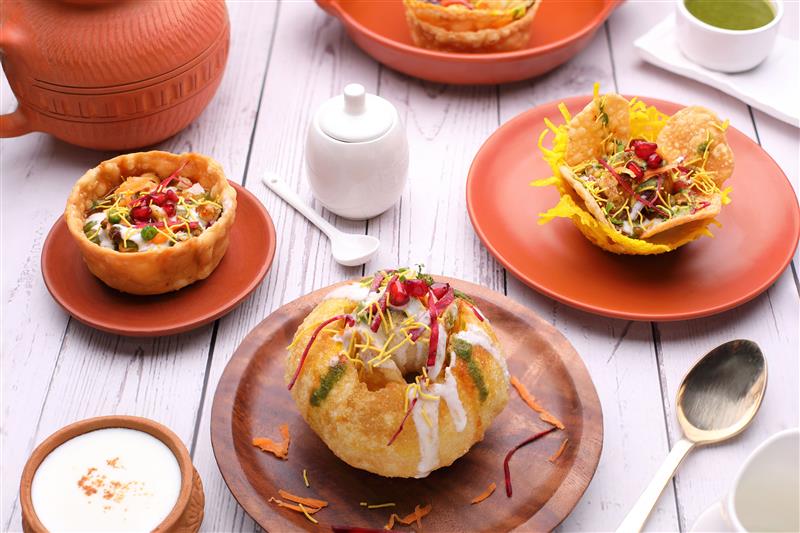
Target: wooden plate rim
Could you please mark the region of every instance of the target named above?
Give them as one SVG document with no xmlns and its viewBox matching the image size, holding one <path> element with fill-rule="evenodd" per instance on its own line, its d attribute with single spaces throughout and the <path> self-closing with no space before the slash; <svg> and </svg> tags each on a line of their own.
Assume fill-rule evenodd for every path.
<svg viewBox="0 0 800 533">
<path fill-rule="evenodd" d="M 516 529 L 553 530 L 570 514 L 590 483 L 597 469 L 603 445 L 603 417 L 601 403 L 590 375 L 581 357 L 563 334 L 528 308 L 503 295 L 474 283 L 437 275 L 436 279 L 448 282 L 469 294 L 486 300 L 511 312 L 537 327 L 542 337 L 555 347 L 580 400 L 583 424 L 580 445 L 572 465 L 562 482 L 545 504 Z M 272 508 L 251 510 L 242 502 L 248 500 L 248 491 L 255 492 L 237 460 L 228 471 L 223 465 L 229 465 L 218 451 L 226 448 L 234 449 L 232 410 L 224 408 L 222 396 L 234 397 L 245 372 L 260 348 L 258 331 L 271 328 L 289 308 L 308 302 L 319 302 L 329 290 L 348 282 L 341 282 L 317 290 L 283 305 L 270 314 L 249 332 L 229 360 L 218 382 L 212 405 L 210 429 L 212 447 L 217 465 L 228 488 L 244 511 L 264 529 L 279 528 L 284 518 Z M 277 517 L 278 523 L 265 522 L 266 517 Z M 586 477 L 584 483 L 579 472 Z M 561 511 L 553 510 L 560 507 Z"/>
</svg>

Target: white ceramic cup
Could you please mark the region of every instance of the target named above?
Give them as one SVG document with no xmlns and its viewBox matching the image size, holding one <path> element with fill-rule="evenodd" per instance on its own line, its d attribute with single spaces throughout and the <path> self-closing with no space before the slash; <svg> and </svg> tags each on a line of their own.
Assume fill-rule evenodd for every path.
<svg viewBox="0 0 800 533">
<path fill-rule="evenodd" d="M 768 24 L 751 30 L 731 30 L 715 27 L 700 20 L 690 13 L 686 7 L 684 0 L 676 0 L 677 43 L 684 55 L 692 61 L 706 68 L 727 73 L 741 72 L 754 68 L 766 59 L 772 50 L 784 11 L 783 0 L 765 0 L 772 6 L 775 16 Z"/>
<path fill-rule="evenodd" d="M 751 453 L 736 476 L 732 489 L 725 498 L 708 509 L 701 515 L 692 527 L 693 532 L 756 532 L 775 531 L 796 532 L 800 530 L 800 429 L 794 428 L 777 433 L 766 440 Z"/>
</svg>

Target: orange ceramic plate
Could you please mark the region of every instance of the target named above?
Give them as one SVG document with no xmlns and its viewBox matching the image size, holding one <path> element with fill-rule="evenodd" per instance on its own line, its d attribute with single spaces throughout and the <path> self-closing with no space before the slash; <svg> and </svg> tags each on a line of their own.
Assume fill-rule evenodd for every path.
<svg viewBox="0 0 800 533">
<path fill-rule="evenodd" d="M 728 129 L 728 140 L 736 159 L 735 173 L 725 184 L 733 187 L 732 203 L 724 208 L 718 219 L 722 227 L 710 227 L 716 238 L 704 237 L 672 252 L 656 256 L 619 256 L 594 247 L 567 219 L 557 219 L 545 225 L 537 225 L 537 216 L 556 204 L 559 198 L 555 188 L 530 187 L 530 181 L 552 175 L 535 144 L 546 117 L 558 124 L 563 120 L 554 102 L 525 112 L 503 125 L 484 144 L 473 161 L 467 183 L 467 207 L 475 230 L 489 251 L 518 278 L 533 288 L 561 302 L 593 313 L 629 319 L 666 321 L 708 316 L 737 306 L 753 298 L 768 288 L 789 264 L 800 236 L 800 212 L 793 188 L 775 161 L 757 144 L 733 127 Z M 643 101 L 670 115 L 684 106 L 645 97 Z M 573 116 L 590 100 L 589 95 L 564 100 Z"/>
<path fill-rule="evenodd" d="M 136 296 L 117 291 L 107 286 L 89 272 L 62 217 L 55 223 L 46 240 L 42 251 L 41 266 L 45 283 L 53 298 L 73 317 L 90 326 L 111 333 L 132 336 L 158 336 L 174 334 L 190 330 L 213 321 L 232 310 L 257 287 L 266 274 L 273 260 L 276 244 L 276 234 L 270 216 L 257 198 L 239 185 L 232 183 L 237 192 L 237 214 L 231 231 L 229 248 L 219 265 L 208 278 L 171 293 L 152 296 Z"/>
<path fill-rule="evenodd" d="M 512 82 L 540 75 L 564 63 L 586 46 L 596 31 L 619 2 L 615 0 L 585 0 L 576 4 L 562 3 L 552 0 L 543 0 L 534 20 L 531 41 L 526 48 L 512 52 L 485 54 L 469 54 L 442 52 L 420 48 L 413 44 L 406 21 L 402 0 L 317 0 L 318 4 L 329 13 L 341 20 L 350 36 L 359 47 L 378 61 L 400 72 L 435 82 L 458 84 L 494 84 Z"/>
</svg>

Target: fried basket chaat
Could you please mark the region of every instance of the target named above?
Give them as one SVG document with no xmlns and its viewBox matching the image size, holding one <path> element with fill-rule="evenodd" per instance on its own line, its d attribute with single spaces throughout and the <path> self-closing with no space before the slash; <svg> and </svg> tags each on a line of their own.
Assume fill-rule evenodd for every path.
<svg viewBox="0 0 800 533">
<path fill-rule="evenodd" d="M 434 470 L 451 464 L 481 439 L 495 417 L 502 411 L 508 400 L 509 376 L 503 352 L 489 322 L 469 297 L 419 271 L 404 269 L 377 272 L 374 276 L 333 289 L 305 319 L 288 349 L 285 379 L 302 417 L 337 456 L 351 466 L 389 477 L 424 477 Z"/>
<path fill-rule="evenodd" d="M 722 123 L 714 113 L 700 106 L 685 107 L 670 117 L 636 99 L 629 101 L 617 94 L 599 95 L 596 86 L 593 100 L 573 118 L 562 103 L 559 108 L 567 123 L 557 126 L 546 120 L 547 129 L 539 137 L 539 146 L 554 175 L 550 178 L 533 182 L 535 186 L 553 185 L 562 194 L 559 204 L 540 216 L 540 225 L 558 217 L 569 218 L 592 243 L 608 251 L 620 254 L 645 255 L 669 252 L 704 235 L 712 236 L 708 228 L 728 201 L 729 188 L 724 188 L 724 183 L 733 173 L 734 159 L 726 138 L 727 121 Z M 542 143 L 549 132 L 554 134 L 552 148 L 546 148 Z"/>
<path fill-rule="evenodd" d="M 89 270 L 109 286 L 130 294 L 157 294 L 176 290 L 210 275 L 220 262 L 228 247 L 230 229 L 234 221 L 236 208 L 236 192 L 228 182 L 219 164 L 211 158 L 193 153 L 179 155 L 158 151 L 122 155 L 104 162 L 87 172 L 75 185 L 68 200 L 65 215 L 69 230 L 77 243 Z"/>
<path fill-rule="evenodd" d="M 530 40 L 532 23 L 541 0 L 404 0 L 407 20 L 414 43 L 420 47 L 448 52 L 479 53 L 505 52 L 523 48 Z"/>
</svg>

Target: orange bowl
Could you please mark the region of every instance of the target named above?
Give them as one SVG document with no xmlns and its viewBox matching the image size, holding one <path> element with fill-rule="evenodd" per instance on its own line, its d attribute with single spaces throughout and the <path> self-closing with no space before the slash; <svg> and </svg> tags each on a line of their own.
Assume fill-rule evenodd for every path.
<svg viewBox="0 0 800 533">
<path fill-rule="evenodd" d="M 412 76 L 436 82 L 455 84 L 493 84 L 513 82 L 540 75 L 564 63 L 585 47 L 596 31 L 620 2 L 616 0 L 588 0 L 568 9 L 553 0 L 543 0 L 533 24 L 531 41 L 525 48 L 511 52 L 479 54 L 453 53 L 424 49 L 414 45 L 406 23 L 403 2 L 399 0 L 388 2 L 376 0 L 317 0 L 318 5 L 330 14 L 340 19 L 353 41 L 364 51 L 378 61 L 393 69 Z"/>
</svg>

